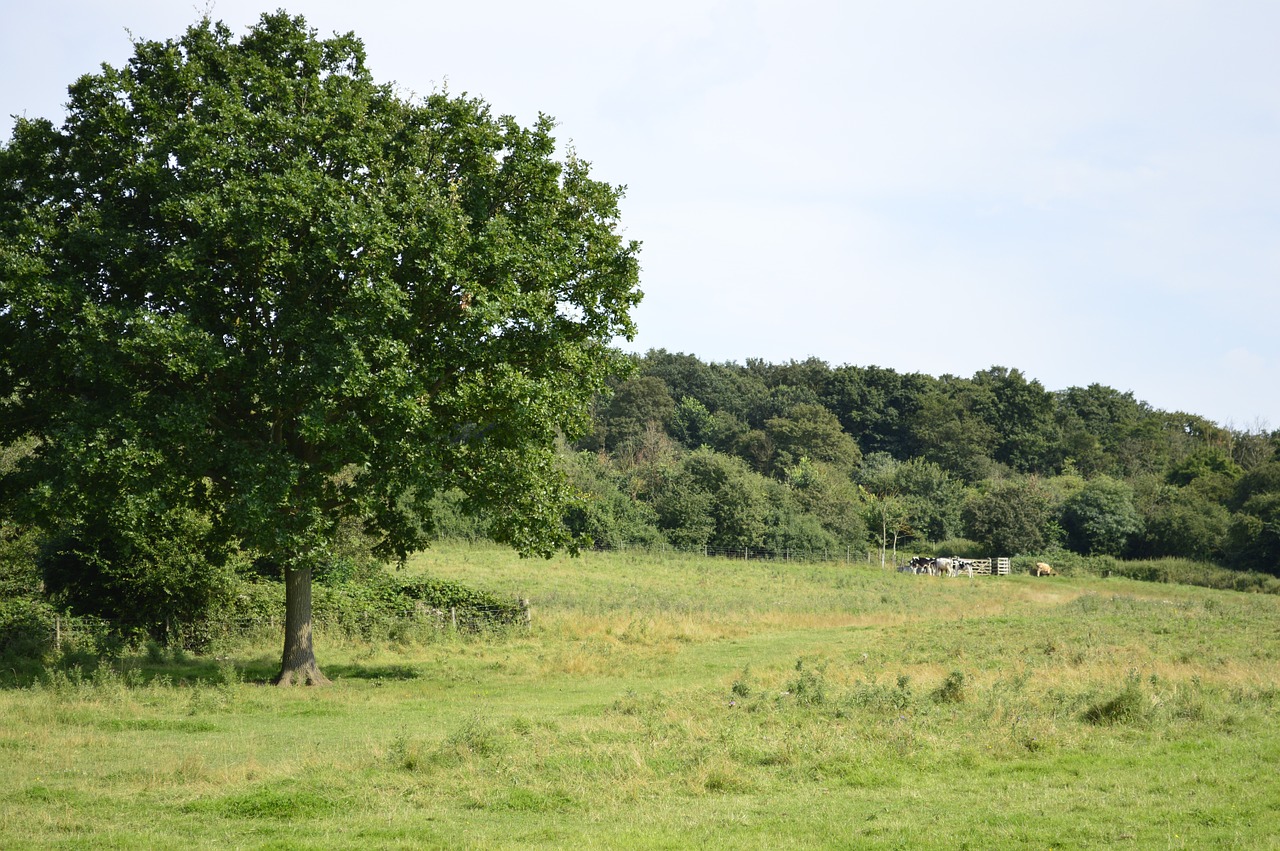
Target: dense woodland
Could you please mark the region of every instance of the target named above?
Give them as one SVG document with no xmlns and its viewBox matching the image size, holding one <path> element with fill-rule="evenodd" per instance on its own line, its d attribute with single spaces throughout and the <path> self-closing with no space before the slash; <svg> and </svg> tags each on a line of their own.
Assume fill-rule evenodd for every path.
<svg viewBox="0 0 1280 851">
<path fill-rule="evenodd" d="M 574 444 L 568 468 L 584 500 L 565 522 L 597 546 L 659 541 L 678 546 L 762 551 L 968 547 L 994 556 L 1059 552 L 1138 558 L 1173 556 L 1268 573 L 1280 572 L 1280 432 L 1226 428 L 1194 414 L 1156 410 L 1132 395 L 1098 384 L 1052 392 L 1016 369 L 993 367 L 966 378 L 905 373 L 874 366 L 830 366 L 821 360 L 708 364 L 691 355 L 656 350 L 636 359 L 634 374 L 597 402 L 592 433 Z"/>
</svg>

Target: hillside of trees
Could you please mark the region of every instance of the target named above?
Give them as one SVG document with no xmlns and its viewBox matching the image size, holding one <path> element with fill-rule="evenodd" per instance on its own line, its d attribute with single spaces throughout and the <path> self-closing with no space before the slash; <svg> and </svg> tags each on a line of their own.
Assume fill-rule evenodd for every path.
<svg viewBox="0 0 1280 851">
<path fill-rule="evenodd" d="M 822 361 L 707 363 L 692 355 L 656 350 L 635 358 L 635 372 L 595 405 L 593 432 L 566 449 L 566 465 L 583 500 L 565 522 L 588 543 L 604 546 L 659 542 L 691 548 L 785 550 L 929 548 L 950 542 L 996 555 L 1062 552 L 1130 558 L 1180 557 L 1241 570 L 1280 573 L 1280 432 L 1226 428 L 1194 414 L 1156 410 L 1128 393 L 1097 384 L 1052 392 L 1014 368 L 992 367 L 967 378 L 904 373 L 876 366 L 830 366 Z"/>
</svg>

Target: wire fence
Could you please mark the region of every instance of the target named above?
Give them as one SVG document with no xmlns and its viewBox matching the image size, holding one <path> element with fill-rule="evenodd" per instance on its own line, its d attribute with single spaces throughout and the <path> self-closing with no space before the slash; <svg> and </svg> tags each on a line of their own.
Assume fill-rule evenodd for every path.
<svg viewBox="0 0 1280 851">
<path fill-rule="evenodd" d="M 497 630 L 529 628 L 532 622 L 532 612 L 528 601 L 522 598 L 513 606 L 474 604 L 437 607 L 419 603 L 414 605 L 381 610 L 359 609 L 343 609 L 332 605 L 320 611 L 313 611 L 313 620 L 319 629 L 333 629 L 353 635 L 369 637 L 380 635 L 400 635 L 415 629 L 441 633 L 476 633 Z M 223 618 L 221 622 L 229 634 L 246 634 L 262 631 L 278 632 L 284 629 L 285 621 L 282 612 L 243 614 Z"/>
<path fill-rule="evenodd" d="M 532 610 L 528 600 L 518 599 L 511 605 L 468 604 L 439 607 L 422 604 L 377 610 L 330 607 L 313 613 L 313 622 L 317 628 L 366 639 L 392 639 L 423 638 L 433 635 L 470 635 L 528 630 L 532 625 Z M 76 652 L 93 656 L 113 657 L 146 644 L 137 636 L 129 638 L 113 630 L 109 622 L 99 618 L 58 613 L 37 634 L 45 647 L 55 653 Z M 215 618 L 173 626 L 159 643 L 201 650 L 222 641 L 267 633 L 281 633 L 285 626 L 282 604 L 277 612 L 225 612 Z"/>
</svg>

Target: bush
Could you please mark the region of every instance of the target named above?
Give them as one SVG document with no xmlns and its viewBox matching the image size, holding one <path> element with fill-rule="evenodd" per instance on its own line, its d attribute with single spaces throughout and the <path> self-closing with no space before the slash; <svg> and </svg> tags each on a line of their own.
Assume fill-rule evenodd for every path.
<svg viewBox="0 0 1280 851">
<path fill-rule="evenodd" d="M 488 539 L 488 522 L 483 516 L 472 511 L 466 504 L 463 492 L 456 489 L 436 493 L 430 501 L 430 528 L 434 540 L 459 540 L 473 542 Z"/>
<path fill-rule="evenodd" d="M 798 551 L 805 552 L 824 552 L 841 550 L 839 543 L 823 526 L 818 519 L 810 515 L 797 512 L 790 506 L 783 506 L 783 510 L 776 511 L 770 518 L 764 539 L 764 547 L 776 554 Z"/>
<path fill-rule="evenodd" d="M 52 651 L 54 642 L 56 610 L 45 601 L 29 597 L 19 597 L 11 599 L 0 600 L 0 657 L 42 658 Z"/>
<path fill-rule="evenodd" d="M 1083 717 L 1089 723 L 1096 725 L 1106 725 L 1141 722 L 1146 716 L 1148 703 L 1136 677 L 1131 676 L 1122 691 L 1113 698 L 1090 705 L 1085 711 Z"/>
<path fill-rule="evenodd" d="M 964 509 L 965 526 L 968 536 L 982 542 L 990 553 L 1013 555 L 1042 551 L 1049 542 L 1051 493 L 1036 479 L 1011 480 L 992 482 L 989 492 L 972 495 Z"/>
<path fill-rule="evenodd" d="M 826 700 L 825 664 L 815 668 L 805 668 L 802 658 L 796 661 L 795 669 L 797 673 L 796 677 L 787 684 L 787 692 L 793 697 L 797 704 L 804 706 L 821 706 Z"/>
<path fill-rule="evenodd" d="M 152 519 L 143 529 L 116 528 L 108 518 L 95 518 L 47 542 L 37 559 L 50 599 L 78 615 L 88 615 L 106 620 L 119 635 L 132 638 L 146 636 L 165 643 L 174 643 L 186 627 L 202 622 L 221 606 L 233 587 L 234 565 L 231 553 L 214 545 L 209 539 L 211 523 L 195 513 L 174 511 Z"/>
<path fill-rule="evenodd" d="M 39 593 L 41 586 L 39 570 L 36 564 L 36 555 L 38 551 L 38 535 L 34 529 L 0 521 L 0 597 L 8 598 Z"/>
<path fill-rule="evenodd" d="M 1077 552 L 1089 554 L 1119 555 L 1125 551 L 1130 539 L 1143 531 L 1143 524 L 1135 505 L 1133 487 L 1126 483 L 1103 475 L 1088 482 L 1082 490 L 1068 498 L 1062 511 L 1062 525 L 1067 532 L 1069 545 Z"/>
<path fill-rule="evenodd" d="M 1141 557 L 1179 556 L 1200 560 L 1207 560 L 1221 556 L 1231 517 L 1225 507 L 1190 489 L 1174 489 L 1166 487 L 1160 490 L 1153 504 L 1147 508 L 1143 534 L 1131 543 L 1129 555 Z"/>
<path fill-rule="evenodd" d="M 244 632 L 266 627 L 275 628 L 280 626 L 285 604 L 284 582 L 256 578 L 251 580 L 240 579 L 224 605 L 212 618 L 213 622 L 221 625 L 226 632 Z"/>
<path fill-rule="evenodd" d="M 1262 573 L 1229 569 L 1211 563 L 1174 558 L 1144 561 L 1113 561 L 1110 570 L 1111 574 L 1142 581 L 1183 584 L 1225 590 L 1259 593 L 1280 594 L 1280 578 Z"/>
<path fill-rule="evenodd" d="M 932 694 L 933 699 L 939 703 L 959 704 L 965 702 L 967 698 L 967 692 L 964 673 L 958 671 L 951 671 L 943 682 Z"/>
<path fill-rule="evenodd" d="M 655 545 L 665 541 L 656 524 L 658 517 L 647 503 L 631 498 L 624 477 L 594 453 L 584 452 L 561 458 L 575 497 L 566 510 L 563 519 L 564 525 L 581 546 L 617 548 L 632 544 Z"/>
<path fill-rule="evenodd" d="M 407 624 L 429 618 L 439 627 L 456 620 L 458 628 L 472 630 L 528 623 L 528 611 L 519 601 L 505 600 L 495 595 L 459 584 L 425 577 L 398 579 L 384 571 L 365 580 L 313 587 L 313 617 L 317 625 L 369 640 L 394 636 Z M 265 628 L 278 629 L 284 602 L 284 587 L 282 582 L 256 579 L 239 583 L 229 604 L 219 616 L 229 632 L 242 632 Z"/>
<path fill-rule="evenodd" d="M 706 449 L 700 449 L 682 458 L 674 469 L 661 471 L 648 495 L 660 527 L 675 546 L 727 548 L 760 547 L 767 527 L 770 481 L 753 471 L 739 458 L 725 455 Z"/>
<path fill-rule="evenodd" d="M 937 543 L 933 548 L 933 555 L 939 557 L 954 557 L 976 559 L 993 557 L 991 552 L 984 545 L 972 540 L 963 538 L 955 538 Z"/>
<path fill-rule="evenodd" d="M 459 626 L 474 629 L 484 627 L 522 625 L 527 623 L 529 615 L 527 606 L 520 601 L 505 600 L 487 592 L 469 588 L 459 583 L 427 578 L 400 582 L 397 592 L 412 603 L 407 608 L 414 610 L 425 608 L 434 609 L 440 612 L 455 612 Z"/>
<path fill-rule="evenodd" d="M 371 582 L 351 582 L 327 586 L 313 586 L 313 617 L 319 625 L 368 640 L 392 636 L 399 620 L 410 607 L 389 582 L 382 580 Z"/>
<path fill-rule="evenodd" d="M 27 683 L 41 679 L 48 674 L 50 664 L 63 671 L 77 670 L 88 673 L 98 668 L 99 660 L 119 657 L 125 646 L 107 622 L 90 616 L 78 617 L 60 612 L 45 600 L 32 597 L 20 597 L 0 602 L 0 682 Z"/>
</svg>

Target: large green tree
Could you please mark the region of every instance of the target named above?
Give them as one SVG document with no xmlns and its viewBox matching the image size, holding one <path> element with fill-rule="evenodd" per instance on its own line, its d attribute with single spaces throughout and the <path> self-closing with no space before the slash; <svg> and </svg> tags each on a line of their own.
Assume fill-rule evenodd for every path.
<svg viewBox="0 0 1280 851">
<path fill-rule="evenodd" d="M 914 430 L 924 457 L 967 481 L 977 481 L 989 475 L 992 469 L 992 455 L 1000 433 L 985 417 L 985 413 L 993 404 L 991 390 L 966 379 L 944 376 L 934 391 L 922 397 L 922 404 Z"/>
<path fill-rule="evenodd" d="M 1133 489 L 1128 483 L 1105 476 L 1099 476 L 1088 481 L 1082 490 L 1067 499 L 1062 509 L 1062 525 L 1067 533 L 1069 546 L 1079 553 L 1118 555 L 1123 554 L 1131 538 L 1144 530 L 1135 502 Z"/>
<path fill-rule="evenodd" d="M 932 541 L 939 542 L 958 536 L 961 532 L 965 490 L 963 484 L 936 464 L 920 458 L 915 458 L 894 466 L 894 487 L 902 496 L 910 511 L 912 525 L 920 535 Z"/>
<path fill-rule="evenodd" d="M 1229 559 L 1238 566 L 1280 575 L 1280 461 L 1272 460 L 1250 471 L 1237 482 L 1230 506 L 1236 510 L 1229 531 Z"/>
<path fill-rule="evenodd" d="M 1160 415 L 1148 405 L 1136 399 L 1131 392 L 1121 392 L 1103 385 L 1093 384 L 1085 388 L 1073 387 L 1056 394 L 1060 424 L 1064 437 L 1063 450 L 1081 472 L 1091 474 L 1099 472 L 1122 476 L 1162 469 L 1166 460 L 1161 432 Z"/>
<path fill-rule="evenodd" d="M 1007 480 L 992 482 L 988 490 L 972 495 L 965 507 L 964 516 L 968 536 L 978 541 L 995 555 L 1015 555 L 1036 553 L 1044 549 L 1050 542 L 1048 531 L 1051 507 L 1051 495 L 1037 478 L 1012 478 Z"/>
<path fill-rule="evenodd" d="M 1130 550 L 1133 554 L 1145 557 L 1177 556 L 1207 561 L 1221 555 L 1225 538 L 1230 524 L 1230 514 L 1226 508 L 1194 488 L 1179 488 L 1169 485 L 1161 485 L 1146 501 L 1141 518 L 1142 534 L 1131 542 Z"/>
<path fill-rule="evenodd" d="M 864 453 L 886 452 L 901 460 L 921 454 L 916 432 L 926 398 L 937 383 L 936 379 L 919 374 L 899 374 L 891 369 L 874 366 L 864 367 L 846 365 L 833 369 L 823 401 L 837 414 L 846 431 L 857 440 Z"/>
<path fill-rule="evenodd" d="M 121 497 L 150 500 L 160 509 L 188 508 L 208 517 L 221 536 L 282 565 L 288 591 L 281 683 L 323 681 L 310 641 L 310 577 L 333 549 L 341 524 L 355 517 L 375 534 L 380 552 L 401 556 L 426 540 L 426 506 L 437 492 L 458 487 L 469 507 L 490 509 L 494 535 L 527 553 L 545 553 L 566 541 L 560 508 L 568 492 L 554 462 L 555 438 L 583 430 L 590 400 L 622 363 L 608 343 L 634 332 L 629 313 L 639 299 L 637 245 L 618 234 L 618 188 L 597 182 L 576 156 L 557 157 L 550 118 L 524 127 L 476 99 L 439 93 L 411 99 L 372 79 L 361 42 L 351 34 L 322 39 L 300 19 L 281 13 L 266 15 L 241 38 L 206 18 L 173 41 L 138 41 L 128 65 L 84 76 L 72 86 L 65 123 L 20 119 L 0 158 L 0 445 L 28 435 L 39 442 L 9 478 L 32 518 L 74 526 L 86 506 Z"/>
<path fill-rule="evenodd" d="M 639 376 L 622 383 L 615 391 L 604 413 L 605 431 L 605 447 L 611 451 L 639 440 L 648 428 L 657 427 L 666 430 L 674 417 L 676 406 L 665 385 L 660 379 L 650 376 Z"/>
<path fill-rule="evenodd" d="M 861 452 L 856 442 L 843 431 L 836 416 L 820 404 L 798 404 L 782 416 L 766 420 L 764 430 L 776 450 L 775 467 L 786 470 L 804 458 L 825 463 L 849 472 L 861 462 Z"/>
<path fill-rule="evenodd" d="M 1046 472 L 1054 465 L 1061 441 L 1061 435 L 1054 417 L 1055 412 L 1054 397 L 1037 381 L 1027 379 L 1020 370 L 998 366 L 974 374 L 973 384 L 990 391 L 979 413 L 996 432 L 996 443 L 993 454 L 995 459 L 1021 472 Z"/>
</svg>

